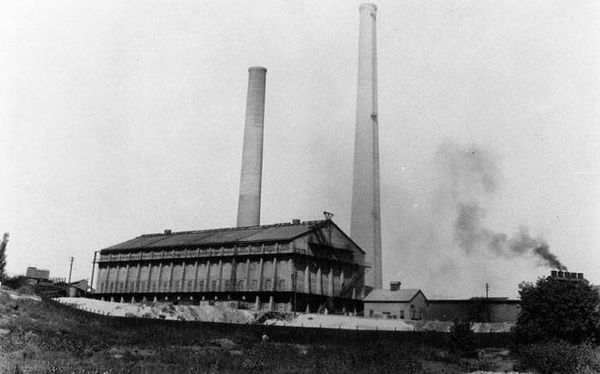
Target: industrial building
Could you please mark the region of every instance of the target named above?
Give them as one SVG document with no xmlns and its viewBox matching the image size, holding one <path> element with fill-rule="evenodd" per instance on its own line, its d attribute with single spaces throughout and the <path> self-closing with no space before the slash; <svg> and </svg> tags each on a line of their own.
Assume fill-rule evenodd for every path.
<svg viewBox="0 0 600 374">
<path fill-rule="evenodd" d="M 249 72 L 238 206 L 237 227 L 174 233 L 166 229 L 164 233 L 144 235 L 102 250 L 97 258 L 98 272 L 95 295 L 99 298 L 121 301 L 165 300 L 181 302 L 197 302 L 203 300 L 226 300 L 243 307 L 252 307 L 256 310 L 283 310 L 314 311 L 327 309 L 331 311 L 361 311 L 363 295 L 374 287 L 381 287 L 381 237 L 380 222 L 375 19 L 376 7 L 372 4 L 362 4 L 360 8 L 359 65 L 356 122 L 356 143 L 352 205 L 351 239 L 327 215 L 325 220 L 264 225 L 260 222 L 266 77 L 267 69 L 260 66 L 249 67 Z M 374 268 L 365 282 L 365 268 Z"/>
<path fill-rule="evenodd" d="M 502 297 L 475 297 L 467 299 L 428 299 L 420 289 L 400 289 L 400 282 L 390 282 L 390 290 L 375 289 L 364 300 L 364 316 L 383 318 L 394 318 L 412 320 L 451 321 L 458 320 L 477 322 L 515 322 L 521 309 L 519 300 Z"/>
<path fill-rule="evenodd" d="M 364 312 L 365 316 L 417 320 L 425 319 L 428 301 L 423 292 L 419 289 L 400 289 L 400 282 L 390 282 L 390 290 L 377 289 L 373 290 L 364 300 Z"/>
<path fill-rule="evenodd" d="M 50 276 L 50 274 L 49 270 L 45 269 L 39 269 L 35 267 L 27 267 L 25 277 L 35 280 L 49 280 Z"/>
<path fill-rule="evenodd" d="M 167 229 L 164 233 L 143 235 L 100 251 L 98 260 L 97 297 L 107 300 L 132 302 L 141 301 L 175 301 L 183 303 L 196 303 L 200 301 L 228 301 L 239 307 L 258 310 L 303 311 L 316 311 L 320 308 L 352 311 L 362 309 L 362 296 L 364 273 L 364 251 L 359 247 L 330 219 L 302 222 L 298 220 L 280 224 L 182 232 L 171 232 Z"/>
</svg>

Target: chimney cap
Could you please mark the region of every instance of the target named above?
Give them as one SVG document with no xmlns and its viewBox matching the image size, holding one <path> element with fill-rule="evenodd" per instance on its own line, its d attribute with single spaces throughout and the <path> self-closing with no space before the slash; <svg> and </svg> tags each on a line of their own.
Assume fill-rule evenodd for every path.
<svg viewBox="0 0 600 374">
<path fill-rule="evenodd" d="M 377 11 L 377 7 L 375 4 L 371 3 L 362 3 L 359 7 L 359 11 L 367 10 L 376 12 Z"/>
<path fill-rule="evenodd" d="M 301 220 L 299 219 L 292 219 L 292 224 L 300 224 L 301 222 Z"/>
<path fill-rule="evenodd" d="M 170 235 L 172 234 L 172 230 L 170 229 L 165 229 L 164 232 L 165 235 Z"/>
<path fill-rule="evenodd" d="M 266 72 L 268 70 L 264 67 L 260 66 L 252 66 L 247 70 L 252 71 L 262 71 Z"/>
</svg>

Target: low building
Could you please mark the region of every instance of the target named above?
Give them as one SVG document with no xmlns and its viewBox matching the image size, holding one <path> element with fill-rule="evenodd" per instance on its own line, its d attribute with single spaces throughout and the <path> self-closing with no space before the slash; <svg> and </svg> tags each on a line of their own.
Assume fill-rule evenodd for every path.
<svg viewBox="0 0 600 374">
<path fill-rule="evenodd" d="M 362 306 L 365 264 L 365 252 L 332 221 L 328 219 L 319 221 L 305 221 L 295 220 L 291 223 L 181 232 L 167 230 L 163 233 L 143 235 L 100 251 L 98 261 L 98 274 L 95 297 L 107 300 L 124 301 L 176 301 L 182 303 L 197 303 L 203 300 L 231 301 L 242 307 L 264 310 L 281 310 L 316 311 L 322 307 L 332 310 L 360 310 Z"/>
<path fill-rule="evenodd" d="M 420 320 L 426 318 L 427 305 L 428 301 L 423 292 L 419 289 L 400 289 L 400 282 L 393 282 L 390 290 L 374 289 L 368 294 L 364 300 L 364 315 L 370 317 L 396 318 L 401 319 Z"/>
<path fill-rule="evenodd" d="M 27 267 L 25 276 L 28 278 L 36 280 L 49 280 L 50 273 L 49 270 L 45 269 L 39 269 L 35 267 Z"/>
<path fill-rule="evenodd" d="M 520 304 L 520 300 L 513 300 L 503 297 L 492 297 L 490 298 L 478 297 L 467 299 L 441 299 L 429 300 L 427 315 L 427 319 L 431 320 L 448 321 L 460 320 L 476 322 L 516 322 L 521 309 Z"/>
</svg>

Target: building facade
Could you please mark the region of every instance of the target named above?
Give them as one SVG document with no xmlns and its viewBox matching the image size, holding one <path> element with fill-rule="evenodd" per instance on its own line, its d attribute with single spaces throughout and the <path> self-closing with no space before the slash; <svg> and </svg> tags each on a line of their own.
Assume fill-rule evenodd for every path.
<svg viewBox="0 0 600 374">
<path fill-rule="evenodd" d="M 468 299 L 445 299 L 429 300 L 427 314 L 429 320 L 449 321 L 460 320 L 476 322 L 516 322 L 521 309 L 520 300 L 504 298 L 487 298 L 477 297 Z"/>
<path fill-rule="evenodd" d="M 196 303 L 200 301 L 228 301 L 242 307 L 264 310 L 281 310 L 316 311 L 323 306 L 331 310 L 352 310 L 361 308 L 364 279 L 364 251 L 359 247 L 331 220 L 301 222 L 295 219 L 292 223 L 172 233 L 166 229 L 164 233 L 143 235 L 100 251 L 97 262 L 98 274 L 95 296 L 104 300 L 123 301 L 175 301 L 183 303 Z"/>
<path fill-rule="evenodd" d="M 378 317 L 398 319 L 415 320 L 425 319 L 428 300 L 420 289 L 398 289 L 389 290 L 375 289 L 364 299 L 364 315 L 371 317 Z"/>
<path fill-rule="evenodd" d="M 39 269 L 35 267 L 27 267 L 25 277 L 37 280 L 48 280 L 50 276 L 50 274 L 49 270 L 43 269 Z"/>
</svg>

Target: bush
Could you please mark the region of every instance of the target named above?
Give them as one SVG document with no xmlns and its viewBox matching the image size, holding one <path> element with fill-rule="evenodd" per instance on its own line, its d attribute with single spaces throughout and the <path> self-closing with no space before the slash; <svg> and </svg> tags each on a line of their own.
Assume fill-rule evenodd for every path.
<svg viewBox="0 0 600 374">
<path fill-rule="evenodd" d="M 600 352 L 593 349 L 589 343 L 584 343 L 579 345 L 575 345 L 562 341 L 555 341 L 544 343 L 524 346 L 519 349 L 522 364 L 525 368 L 538 370 L 540 374 L 582 374 L 587 373 L 591 374 L 600 372 Z"/>
<path fill-rule="evenodd" d="M 557 340 L 561 340 L 576 344 L 595 339 L 598 333 L 596 328 L 600 322 L 600 314 L 598 310 L 600 303 L 600 297 L 586 280 L 574 281 L 568 281 L 552 278 L 539 278 L 536 284 L 524 283 L 520 285 L 521 305 L 522 309 L 517 322 L 516 333 L 518 342 L 522 344 L 529 344 Z"/>
<path fill-rule="evenodd" d="M 21 275 L 16 275 L 18 276 L 6 277 L 3 282 L 3 285 L 8 287 L 14 290 L 16 290 L 27 285 L 27 278 Z"/>
<path fill-rule="evenodd" d="M 474 355 L 476 345 L 475 342 L 475 336 L 470 322 L 461 321 L 457 319 L 454 323 L 450 330 L 449 345 L 451 352 L 463 356 L 470 356 Z"/>
</svg>

